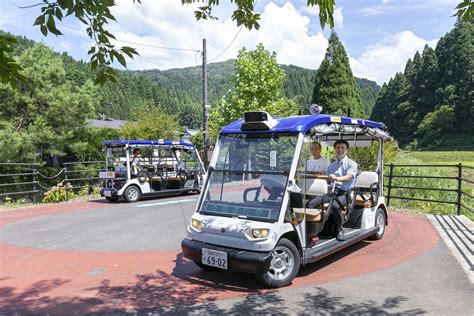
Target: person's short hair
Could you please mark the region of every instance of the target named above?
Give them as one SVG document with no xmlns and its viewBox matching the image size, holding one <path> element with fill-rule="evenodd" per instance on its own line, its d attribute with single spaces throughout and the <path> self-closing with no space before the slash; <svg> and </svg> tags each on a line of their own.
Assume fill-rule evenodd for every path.
<svg viewBox="0 0 474 316">
<path fill-rule="evenodd" d="M 319 146 L 319 149 L 322 149 L 322 145 L 320 143 L 316 142 L 311 142 L 310 146 L 311 145 L 315 145 L 314 144 Z"/>
<path fill-rule="evenodd" d="M 349 149 L 349 145 L 348 141 L 343 139 L 338 139 L 340 140 L 336 140 L 334 144 L 334 148 L 335 148 L 337 144 L 342 144 L 346 145 L 346 149 Z"/>
<path fill-rule="evenodd" d="M 133 153 L 134 155 L 138 153 L 139 155 L 140 153 L 140 149 L 139 148 L 135 148 L 133 151 Z"/>
</svg>

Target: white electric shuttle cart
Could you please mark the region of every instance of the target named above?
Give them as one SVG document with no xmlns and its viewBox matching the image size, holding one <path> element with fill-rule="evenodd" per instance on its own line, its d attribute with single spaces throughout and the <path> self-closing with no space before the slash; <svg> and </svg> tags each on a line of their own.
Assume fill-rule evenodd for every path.
<svg viewBox="0 0 474 316">
<path fill-rule="evenodd" d="M 183 141 L 151 140 L 116 140 L 102 142 L 106 155 L 106 170 L 99 172 L 103 182 L 100 194 L 112 203 L 122 198 L 128 202 L 134 202 L 143 196 L 184 193 L 193 191 L 199 192 L 206 173 L 202 162 L 194 145 Z M 134 150 L 139 150 L 141 155 L 135 163 L 133 154 Z"/>
<path fill-rule="evenodd" d="M 191 259 L 204 270 L 230 269 L 254 274 L 260 282 L 269 287 L 279 287 L 287 285 L 295 278 L 301 266 L 313 262 L 364 239 L 381 239 L 388 221 L 383 188 L 383 142 L 391 139 L 383 123 L 330 115 L 314 115 L 273 118 L 266 112 L 246 112 L 243 119 L 231 123 L 222 129 L 195 212 L 188 227 L 188 236 L 181 243 L 184 256 Z M 371 146 L 378 141 L 378 157 L 375 170 L 359 172 L 355 185 L 348 193 L 348 204 L 343 206 L 345 220 L 344 229 L 346 241 L 338 241 L 335 237 L 335 224 L 329 203 L 310 209 L 306 207 L 308 201 L 315 196 L 322 195 L 334 196 L 334 185 L 327 181 L 326 176 L 306 171 L 306 162 L 310 157 L 310 143 L 315 141 L 331 148 L 337 139 L 348 140 L 350 148 Z"/>
</svg>

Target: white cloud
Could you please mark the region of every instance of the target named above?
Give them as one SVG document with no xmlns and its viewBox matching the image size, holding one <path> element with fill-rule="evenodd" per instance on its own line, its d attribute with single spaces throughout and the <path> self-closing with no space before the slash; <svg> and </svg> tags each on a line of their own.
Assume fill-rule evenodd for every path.
<svg viewBox="0 0 474 316">
<path fill-rule="evenodd" d="M 303 12 L 307 13 L 308 15 L 315 16 L 319 16 L 319 6 L 315 5 L 313 6 L 303 6 L 302 11 Z"/>
<path fill-rule="evenodd" d="M 376 44 L 367 46 L 362 54 L 359 58 L 355 58 L 349 57 L 350 61 L 351 67 L 355 76 L 374 80 L 379 84 L 386 82 L 398 72 L 403 71 L 408 59 L 413 57 L 416 51 L 422 51 L 426 44 L 433 47 L 437 44 L 438 39 L 428 41 L 417 36 L 410 31 L 404 31 L 386 37 Z"/>
<path fill-rule="evenodd" d="M 343 18 L 342 11 L 343 7 L 336 7 L 335 11 L 334 12 L 334 16 L 333 14 L 334 19 L 335 27 L 337 27 L 341 29 L 343 28 Z"/>
<path fill-rule="evenodd" d="M 120 24 L 111 24 L 113 32 L 119 39 L 134 42 L 144 43 L 152 45 L 196 49 L 202 49 L 202 38 L 208 38 L 208 59 L 211 60 L 218 55 L 228 46 L 239 30 L 236 25 L 231 19 L 232 6 L 218 6 L 223 12 L 215 13 L 221 18 L 216 21 L 196 21 L 193 14 L 194 8 L 190 6 L 182 6 L 180 2 L 175 0 L 160 0 L 160 2 L 145 1 L 140 5 L 133 5 L 131 1 L 118 1 L 118 5 L 113 12 Z M 229 48 L 217 61 L 221 61 L 236 57 L 239 50 L 244 46 L 249 49 L 254 49 L 258 43 L 263 43 L 266 49 L 277 52 L 278 62 L 284 64 L 293 64 L 314 69 L 318 67 L 322 60 L 327 46 L 327 40 L 322 33 L 311 33 L 308 28 L 312 22 L 310 18 L 301 13 L 289 2 L 285 2 L 281 7 L 273 3 L 269 3 L 264 7 L 260 22 L 260 29 L 249 31 L 244 28 Z M 187 52 L 157 49 L 129 44 L 117 43 L 123 45 L 136 47 L 141 56 L 128 62 L 130 69 L 140 69 L 153 68 L 166 69 L 180 67 L 194 66 L 200 63 L 200 56 L 196 56 L 196 52 Z M 342 12 L 337 18 L 342 22 Z"/>
</svg>

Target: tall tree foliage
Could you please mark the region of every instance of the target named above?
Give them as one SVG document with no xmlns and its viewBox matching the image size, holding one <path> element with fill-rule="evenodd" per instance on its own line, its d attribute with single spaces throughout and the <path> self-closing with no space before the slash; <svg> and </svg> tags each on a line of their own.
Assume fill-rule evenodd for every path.
<svg viewBox="0 0 474 316">
<path fill-rule="evenodd" d="M 361 103 L 359 93 L 356 86 L 356 83 L 351 70 L 346 52 L 336 33 L 332 32 L 330 37 L 328 46 L 325 57 L 320 66 L 316 74 L 315 83 L 313 93 L 312 103 L 316 103 L 323 106 L 325 113 L 346 115 L 349 109 L 352 116 L 365 118 L 366 115 Z"/>
<path fill-rule="evenodd" d="M 237 119 L 242 118 L 243 112 L 250 111 L 267 111 L 272 115 L 289 116 L 287 115 L 297 114 L 297 107 L 294 101 L 285 98 L 283 91 L 283 83 L 285 79 L 285 72 L 277 63 L 275 53 L 271 53 L 265 49 L 263 45 L 259 44 L 255 50 L 249 51 L 244 48 L 239 52 L 238 57 L 235 63 L 235 69 L 232 78 L 232 89 L 223 97 L 220 105 L 212 112 L 211 117 L 214 133 L 224 126 Z"/>
<path fill-rule="evenodd" d="M 61 57 L 54 55 L 48 48 L 38 43 L 33 47 L 24 51 L 18 59 L 18 63 L 23 69 L 25 80 L 16 90 L 5 84 L 0 84 L 0 116 L 3 126 L 0 138 L 0 155 L 4 155 L 0 160 L 9 159 L 13 160 L 30 159 L 34 157 L 38 149 L 45 153 L 61 154 L 81 152 L 87 145 L 87 132 L 86 119 L 94 116 L 94 108 L 96 104 L 96 90 L 90 80 L 80 85 L 66 79 L 66 73 Z"/>
<path fill-rule="evenodd" d="M 164 139 L 173 140 L 179 138 L 179 125 L 177 116 L 170 116 L 163 113 L 159 108 L 143 106 L 135 110 L 133 118 L 133 121 L 126 123 L 124 127 L 120 130 L 119 134 L 126 139 L 144 139 L 149 140 Z"/>
<path fill-rule="evenodd" d="M 412 60 L 408 60 L 404 74 L 398 74 L 386 85 L 381 90 L 372 114 L 372 119 L 384 121 L 403 147 L 409 144 L 423 148 L 434 148 L 445 147 L 473 149 L 472 141 L 463 141 L 471 138 L 474 130 L 474 18 L 469 21 L 458 20 L 453 30 L 440 39 L 435 49 L 425 46 L 422 55 L 418 51 Z"/>
</svg>

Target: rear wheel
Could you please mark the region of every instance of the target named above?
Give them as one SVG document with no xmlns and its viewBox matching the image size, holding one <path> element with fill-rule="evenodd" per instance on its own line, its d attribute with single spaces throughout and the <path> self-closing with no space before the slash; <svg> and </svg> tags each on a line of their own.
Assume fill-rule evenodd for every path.
<svg viewBox="0 0 474 316">
<path fill-rule="evenodd" d="M 270 266 L 267 273 L 255 275 L 259 282 L 269 287 L 276 288 L 285 286 L 291 283 L 299 271 L 300 265 L 300 255 L 298 250 L 294 244 L 290 240 L 283 238 L 278 243 L 270 255 L 272 256 Z"/>
<path fill-rule="evenodd" d="M 124 197 L 127 202 L 137 202 L 140 196 L 140 192 L 139 188 L 134 185 L 130 185 L 124 192 Z"/>
<path fill-rule="evenodd" d="M 369 237 L 369 239 L 374 240 L 379 240 L 383 237 L 385 229 L 386 223 L 386 217 L 385 213 L 383 209 L 379 208 L 376 212 L 375 217 L 375 227 L 379 228 L 378 229 L 377 232 L 373 235 Z"/>
<path fill-rule="evenodd" d="M 207 265 L 204 264 L 196 260 L 194 260 L 194 263 L 200 268 L 207 271 L 214 271 L 219 270 L 219 268 Z"/>
</svg>

